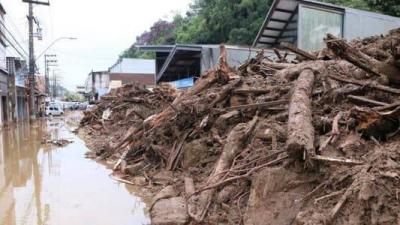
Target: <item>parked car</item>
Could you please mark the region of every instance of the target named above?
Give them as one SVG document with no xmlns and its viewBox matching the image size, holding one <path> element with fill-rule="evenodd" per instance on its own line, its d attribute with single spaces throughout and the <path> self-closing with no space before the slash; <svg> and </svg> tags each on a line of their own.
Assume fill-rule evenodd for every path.
<svg viewBox="0 0 400 225">
<path fill-rule="evenodd" d="M 51 106 L 47 106 L 45 110 L 45 115 L 48 116 L 52 115 L 55 116 L 59 116 L 64 114 L 64 113 L 63 109 L 59 106 L 55 105 L 49 105 Z"/>
</svg>

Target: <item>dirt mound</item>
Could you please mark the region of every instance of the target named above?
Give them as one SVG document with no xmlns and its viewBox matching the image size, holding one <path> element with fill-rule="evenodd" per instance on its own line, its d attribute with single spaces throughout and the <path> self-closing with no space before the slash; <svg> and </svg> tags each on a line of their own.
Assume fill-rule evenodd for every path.
<svg viewBox="0 0 400 225">
<path fill-rule="evenodd" d="M 400 44 L 400 30 L 395 30 L 386 36 L 354 41 L 349 44 L 329 34 L 325 40 L 328 48 L 313 55 L 293 49 L 300 57 L 292 61 L 278 53 L 275 61 L 265 57 L 262 52 L 235 71 L 226 64 L 226 53 L 222 46 L 219 67 L 208 72 L 198 79 L 194 87 L 176 94 L 169 87 L 151 92 L 131 86 L 119 89 L 104 98 L 95 110 L 87 113 L 81 124 L 81 131 L 90 134 L 91 143 L 99 141 L 93 149 L 100 158 L 115 160 L 114 170 L 127 182 L 131 183 L 143 177 L 145 185 L 155 193 L 167 187 L 177 193 L 166 198 L 180 196 L 186 199 L 188 217 L 180 214 L 179 218 L 190 218 L 191 223 L 212 224 L 374 224 L 398 224 L 400 220 L 399 193 L 400 154 L 397 148 L 400 110 L 398 82 L 400 78 L 399 48 Z M 158 217 L 155 221 L 164 221 Z"/>
</svg>

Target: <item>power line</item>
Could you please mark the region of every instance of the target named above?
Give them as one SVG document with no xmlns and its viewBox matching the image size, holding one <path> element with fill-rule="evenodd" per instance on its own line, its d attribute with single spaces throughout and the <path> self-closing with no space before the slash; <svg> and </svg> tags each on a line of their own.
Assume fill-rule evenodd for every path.
<svg viewBox="0 0 400 225">
<path fill-rule="evenodd" d="M 4 36 L 4 39 L 9 43 L 11 47 L 13 47 L 16 52 L 22 57 L 25 59 L 27 58 L 27 56 L 21 53 L 9 39 L 6 39 L 8 38 Z"/>
<path fill-rule="evenodd" d="M 10 21 L 10 23 L 13 27 L 17 34 L 20 40 L 22 40 L 23 43 L 24 41 L 24 39 L 22 34 L 18 27 L 12 18 L 12 17 L 9 12 L 5 15 L 7 16 L 6 20 L 9 21 Z"/>
<path fill-rule="evenodd" d="M 16 39 L 14 36 L 5 25 L 4 23 L 0 21 L 0 23 L 11 37 L 15 42 L 21 49 L 27 56 L 28 54 L 27 52 Z"/>
</svg>

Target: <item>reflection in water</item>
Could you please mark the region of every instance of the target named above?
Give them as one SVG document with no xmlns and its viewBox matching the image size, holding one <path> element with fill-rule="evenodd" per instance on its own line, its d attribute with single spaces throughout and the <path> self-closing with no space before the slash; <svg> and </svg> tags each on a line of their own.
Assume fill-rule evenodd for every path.
<svg viewBox="0 0 400 225">
<path fill-rule="evenodd" d="M 149 220 L 144 210 L 145 205 L 140 198 L 133 196 L 124 188 L 107 177 L 107 169 L 83 157 L 83 153 L 87 150 L 81 140 L 68 131 L 62 120 L 56 121 L 38 121 L 32 126 L 23 123 L 0 131 L 0 225 L 20 225 L 24 224 L 45 225 L 80 224 L 84 225 L 133 224 L 148 224 Z M 72 139 L 75 142 L 63 148 L 41 145 L 43 136 L 49 139 Z"/>
</svg>

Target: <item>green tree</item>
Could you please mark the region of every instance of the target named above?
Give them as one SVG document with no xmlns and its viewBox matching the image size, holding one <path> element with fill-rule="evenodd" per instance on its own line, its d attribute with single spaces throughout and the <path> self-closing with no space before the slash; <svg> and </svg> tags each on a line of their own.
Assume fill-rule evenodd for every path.
<svg viewBox="0 0 400 225">
<path fill-rule="evenodd" d="M 322 2 L 330 3 L 332 4 L 344 6 L 358 9 L 367 10 L 371 10 L 371 9 L 367 3 L 366 0 L 319 0 Z"/>
<path fill-rule="evenodd" d="M 176 43 L 191 44 L 216 44 L 223 43 L 245 45 L 251 45 L 264 19 L 273 0 L 194 0 L 193 4 L 191 4 L 190 9 L 186 14 L 186 16 L 176 15 L 171 22 L 160 20 L 154 23 L 150 30 L 145 32 L 137 37 L 135 43 L 128 49 L 123 52 L 120 57 L 143 58 L 152 58 L 155 56 L 150 53 L 144 53 L 137 50 L 136 45 L 149 44 L 172 44 Z"/>
<path fill-rule="evenodd" d="M 394 16 L 400 16 L 400 1 L 398 0 L 322 0 L 320 1 L 324 2 L 340 5 L 354 8 L 359 9 L 372 11 Z"/>
<path fill-rule="evenodd" d="M 382 12 L 382 13 L 390 15 L 399 17 L 400 15 L 400 1 L 398 0 L 364 0 L 368 5 L 368 6 L 376 11 Z"/>
<path fill-rule="evenodd" d="M 197 0 L 191 7 L 191 13 L 192 17 L 185 23 L 178 27 L 176 41 L 180 43 L 205 43 L 212 44 L 225 43 L 250 45 L 254 39 L 264 19 L 269 8 L 273 1 L 271 0 Z"/>
<path fill-rule="evenodd" d="M 139 52 L 134 45 L 141 44 L 170 44 L 179 43 L 202 44 L 218 44 L 222 43 L 244 45 L 251 45 L 257 33 L 260 28 L 269 8 L 274 0 L 194 0 L 185 16 L 176 15 L 171 22 L 160 20 L 154 23 L 150 30 L 145 32 L 137 37 L 135 44 L 121 54 L 121 57 L 154 58 L 154 54 Z M 390 15 L 396 16 L 400 16 L 400 0 L 320 0 L 320 1 L 349 7 L 366 10 L 379 12 Z"/>
</svg>

